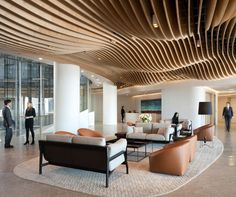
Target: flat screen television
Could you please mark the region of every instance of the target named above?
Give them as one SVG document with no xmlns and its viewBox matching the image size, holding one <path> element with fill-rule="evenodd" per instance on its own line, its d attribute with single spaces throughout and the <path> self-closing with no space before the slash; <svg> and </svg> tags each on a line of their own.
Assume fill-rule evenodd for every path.
<svg viewBox="0 0 236 197">
<path fill-rule="evenodd" d="M 151 100 L 141 100 L 141 113 L 161 113 L 161 99 L 153 99 Z"/>
</svg>

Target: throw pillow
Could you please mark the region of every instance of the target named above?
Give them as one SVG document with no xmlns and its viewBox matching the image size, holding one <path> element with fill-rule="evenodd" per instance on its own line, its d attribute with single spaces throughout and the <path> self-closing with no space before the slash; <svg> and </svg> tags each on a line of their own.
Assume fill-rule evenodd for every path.
<svg viewBox="0 0 236 197">
<path fill-rule="evenodd" d="M 159 128 L 153 128 L 152 131 L 153 134 L 157 134 L 159 130 Z"/>
<path fill-rule="evenodd" d="M 57 131 L 53 134 L 61 135 L 65 135 L 74 136 L 78 136 L 76 134 L 66 131 Z"/>
<path fill-rule="evenodd" d="M 164 135 L 166 128 L 159 128 L 158 130 L 158 134 Z"/>
</svg>

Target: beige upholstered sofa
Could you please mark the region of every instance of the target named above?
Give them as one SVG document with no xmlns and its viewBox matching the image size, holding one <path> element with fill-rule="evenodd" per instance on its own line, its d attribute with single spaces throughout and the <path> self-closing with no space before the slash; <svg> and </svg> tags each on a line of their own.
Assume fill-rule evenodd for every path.
<svg viewBox="0 0 236 197">
<path fill-rule="evenodd" d="M 175 128 L 171 127 L 171 124 L 161 123 L 136 123 L 135 126 L 128 126 L 127 124 L 127 136 L 126 134 L 127 139 L 150 140 L 148 141 L 158 141 L 169 142 L 172 134 L 174 133 L 174 129 Z M 143 129 L 140 129 L 141 128 Z"/>
</svg>

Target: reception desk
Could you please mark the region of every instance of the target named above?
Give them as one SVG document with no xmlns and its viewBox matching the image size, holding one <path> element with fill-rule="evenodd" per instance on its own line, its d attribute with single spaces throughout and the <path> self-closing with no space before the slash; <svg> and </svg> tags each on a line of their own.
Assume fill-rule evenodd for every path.
<svg viewBox="0 0 236 197">
<path fill-rule="evenodd" d="M 139 115 L 142 113 L 125 113 L 125 122 L 131 122 L 135 123 L 136 121 L 140 121 L 139 119 Z M 161 115 L 156 113 L 150 113 L 152 117 L 152 122 L 159 122 L 161 118 Z"/>
</svg>

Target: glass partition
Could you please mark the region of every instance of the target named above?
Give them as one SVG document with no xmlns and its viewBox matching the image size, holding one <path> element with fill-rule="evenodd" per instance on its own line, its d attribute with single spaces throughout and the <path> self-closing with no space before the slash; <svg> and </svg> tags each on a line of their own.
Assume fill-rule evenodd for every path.
<svg viewBox="0 0 236 197">
<path fill-rule="evenodd" d="M 23 58 L 4 54 L 0 54 L 0 110 L 0 133 L 4 132 L 2 121 L 2 109 L 4 105 L 3 103 L 4 99 L 12 99 L 12 112 L 13 118 L 16 122 L 16 128 L 15 130 L 18 135 L 25 132 L 24 129 L 24 115 L 27 104 L 28 101 L 32 101 L 34 107 L 36 111 L 36 115 L 34 127 L 41 128 L 45 126 L 53 124 L 53 65 L 50 65 L 28 59 Z"/>
</svg>

